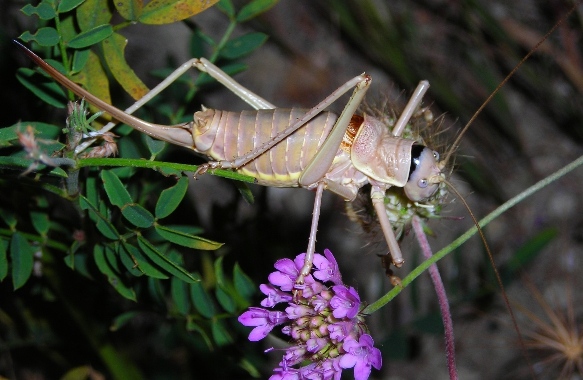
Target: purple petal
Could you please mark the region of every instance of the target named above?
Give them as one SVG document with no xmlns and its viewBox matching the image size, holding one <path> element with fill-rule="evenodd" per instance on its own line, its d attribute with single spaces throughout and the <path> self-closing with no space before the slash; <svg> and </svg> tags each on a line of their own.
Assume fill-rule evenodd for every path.
<svg viewBox="0 0 583 380">
<path fill-rule="evenodd" d="M 287 364 L 287 365 L 291 366 L 300 363 L 304 358 L 304 356 L 306 352 L 306 348 L 302 346 L 292 346 L 287 349 L 285 354 L 284 355 L 284 359 Z"/>
<path fill-rule="evenodd" d="M 289 259 L 280 259 L 273 265 L 277 270 L 276 272 L 272 272 L 268 277 L 269 282 L 274 285 L 280 287 L 282 291 L 288 291 L 292 290 L 298 275 L 299 275 L 299 271 L 296 267 L 293 261 Z"/>
<path fill-rule="evenodd" d="M 310 307 L 309 306 L 301 305 L 290 303 L 290 306 L 285 309 L 288 318 L 294 320 L 292 319 L 297 319 L 301 317 L 315 315 L 315 314 L 314 310 Z"/>
<path fill-rule="evenodd" d="M 326 308 L 329 304 L 329 300 L 325 298 L 320 294 L 319 294 L 315 296 L 316 297 L 312 300 L 311 304 L 314 309 L 315 313 L 319 313 Z"/>
<path fill-rule="evenodd" d="M 358 313 L 360 306 L 360 299 L 358 294 L 353 287 L 348 288 L 343 285 L 336 285 L 332 288 L 336 295 L 330 300 L 330 305 L 333 310 L 334 317 L 339 318 L 354 318 Z"/>
<path fill-rule="evenodd" d="M 262 339 L 277 325 L 287 322 L 288 320 L 287 316 L 282 312 L 278 311 L 271 311 L 260 308 L 252 307 L 248 311 L 243 313 L 238 319 L 240 323 L 246 326 L 257 326 L 251 332 L 248 338 L 251 341 L 257 341 Z"/>
<path fill-rule="evenodd" d="M 291 291 L 295 282 L 295 276 L 293 278 L 288 275 L 278 271 L 270 273 L 268 277 L 269 282 L 275 286 L 279 287 L 283 291 Z"/>
<path fill-rule="evenodd" d="M 320 351 L 327 343 L 327 339 L 323 338 L 310 338 L 306 343 L 306 347 L 309 352 L 314 353 Z"/>
<path fill-rule="evenodd" d="M 351 322 L 338 322 L 333 324 L 328 325 L 328 329 L 330 338 L 338 342 L 344 340 L 354 328 L 355 324 Z"/>
<path fill-rule="evenodd" d="M 270 333 L 274 326 L 275 325 L 263 325 L 261 326 L 255 327 L 251 332 L 248 337 L 249 341 L 255 342 L 260 340 L 264 338 Z"/>
<path fill-rule="evenodd" d="M 324 282 L 330 281 L 337 285 L 342 284 L 342 280 L 339 268 L 335 258 L 329 250 L 325 249 L 324 253 L 325 257 L 321 255 L 316 254 L 314 258 L 314 267 L 317 269 L 314 273 L 314 277 Z"/>
<path fill-rule="evenodd" d="M 296 369 L 292 368 L 277 368 L 273 370 L 275 371 L 273 372 L 277 372 L 271 376 L 270 376 L 269 380 L 300 380 L 301 378 L 300 372 Z"/>
<path fill-rule="evenodd" d="M 310 298 L 326 289 L 326 287 L 321 283 L 315 280 L 312 275 L 309 275 L 305 277 L 303 290 L 302 289 L 303 295 L 302 293 L 303 298 Z"/>
<path fill-rule="evenodd" d="M 272 307 L 279 303 L 284 302 L 288 302 L 292 300 L 292 295 L 279 290 L 273 286 L 269 284 L 261 284 L 260 289 L 263 294 L 267 295 L 267 298 L 261 301 L 261 305 L 265 307 Z"/>
<path fill-rule="evenodd" d="M 238 321 L 245 326 L 259 326 L 264 324 L 268 322 L 269 311 L 261 308 L 254 307 L 250 307 L 248 311 L 244 312 L 243 314 L 239 316 Z"/>
<path fill-rule="evenodd" d="M 363 334 L 360 338 L 358 342 L 352 337 L 348 337 L 343 344 L 343 348 L 347 353 L 341 357 L 339 363 L 340 367 L 345 368 L 354 367 L 354 373 L 355 379 L 362 380 L 368 379 L 373 365 L 378 370 L 382 365 L 382 358 L 379 350 L 373 346 L 374 342 L 371 336 L 367 334 Z"/>
<path fill-rule="evenodd" d="M 275 264 L 274 265 L 275 269 L 285 274 L 292 276 L 297 275 L 298 272 L 301 267 L 297 269 L 295 262 L 290 259 L 286 258 L 278 260 L 277 260 Z"/>
<path fill-rule="evenodd" d="M 305 260 L 305 253 L 304 253 L 297 255 L 295 259 L 294 260 L 294 264 L 297 270 L 300 271 L 303 267 Z"/>
<path fill-rule="evenodd" d="M 355 380 L 366 380 L 369 378 L 371 371 L 371 367 L 370 363 L 366 362 L 358 361 L 354 367 L 354 376 Z"/>
</svg>

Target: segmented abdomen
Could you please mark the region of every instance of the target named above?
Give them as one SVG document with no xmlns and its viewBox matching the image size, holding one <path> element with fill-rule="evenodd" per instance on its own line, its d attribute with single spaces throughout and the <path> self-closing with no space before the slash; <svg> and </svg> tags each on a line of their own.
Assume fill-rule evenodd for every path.
<svg viewBox="0 0 583 380">
<path fill-rule="evenodd" d="M 193 131 L 195 150 L 208 156 L 214 160 L 230 160 L 248 153 L 266 142 L 304 115 L 307 109 L 275 109 L 251 111 L 233 112 L 208 109 L 195 113 Z M 258 183 L 271 186 L 286 187 L 298 186 L 299 176 L 320 148 L 334 125 L 338 115 L 328 112 L 323 112 L 268 151 L 238 170 L 242 173 L 257 178 Z"/>
</svg>

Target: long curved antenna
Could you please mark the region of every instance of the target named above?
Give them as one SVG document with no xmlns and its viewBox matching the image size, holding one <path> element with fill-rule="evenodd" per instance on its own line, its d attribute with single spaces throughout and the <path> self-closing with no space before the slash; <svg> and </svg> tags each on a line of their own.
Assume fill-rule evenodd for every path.
<svg viewBox="0 0 583 380">
<path fill-rule="evenodd" d="M 52 77 L 56 81 L 74 93 L 99 109 L 106 112 L 118 120 L 134 128 L 155 138 L 162 140 L 181 146 L 193 149 L 193 143 L 190 123 L 186 123 L 175 125 L 161 125 L 147 122 L 123 111 L 105 102 L 72 81 L 46 62 L 32 51 L 16 40 L 12 41 L 20 47 L 29 58 L 35 62 L 38 66 Z"/>
<path fill-rule="evenodd" d="M 559 26 L 565 22 L 567 18 L 571 15 L 579 5 L 580 1 L 577 1 L 573 6 L 543 37 L 520 61 L 509 73 L 476 111 L 458 135 L 456 139 L 440 164 L 443 168 L 446 166 L 453 153 L 458 147 L 463 136 L 478 116 L 500 90 L 524 63 L 537 50 Z"/>
<path fill-rule="evenodd" d="M 491 265 L 495 274 L 496 280 L 501 290 L 505 305 L 511 317 L 513 326 L 518 336 L 519 343 L 521 347 L 521 351 L 527 363 L 528 363 L 532 378 L 536 380 L 536 376 L 533 370 L 532 364 L 527 354 L 526 345 L 523 339 L 516 319 L 505 289 L 499 272 L 497 268 L 491 251 L 484 234 L 475 215 L 474 215 L 465 199 L 461 194 L 450 182 L 443 178 L 442 180 L 456 195 L 460 199 L 467 210 L 475 225 L 486 250 Z"/>
</svg>

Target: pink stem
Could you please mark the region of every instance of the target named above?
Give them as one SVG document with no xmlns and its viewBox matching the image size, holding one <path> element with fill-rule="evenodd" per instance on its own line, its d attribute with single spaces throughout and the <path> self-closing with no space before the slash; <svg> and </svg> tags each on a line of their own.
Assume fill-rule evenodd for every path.
<svg viewBox="0 0 583 380">
<path fill-rule="evenodd" d="M 458 377 L 455 360 L 455 350 L 453 326 L 449 305 L 446 293 L 437 265 L 435 263 L 429 267 L 429 272 L 437 294 L 443 322 L 445 331 L 445 341 L 447 361 L 450 379 L 458 379 Z M 413 218 L 412 223 L 414 231 L 420 246 L 426 259 L 430 258 L 432 256 L 432 252 L 426 236 L 423 230 L 421 219 L 416 214 Z"/>
</svg>

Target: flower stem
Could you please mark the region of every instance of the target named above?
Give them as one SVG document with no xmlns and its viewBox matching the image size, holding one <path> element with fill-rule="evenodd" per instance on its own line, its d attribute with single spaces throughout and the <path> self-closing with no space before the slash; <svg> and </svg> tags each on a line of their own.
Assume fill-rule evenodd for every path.
<svg viewBox="0 0 583 380">
<path fill-rule="evenodd" d="M 444 285 L 437 266 L 434 262 L 429 268 L 429 272 L 437 294 L 439 304 L 445 331 L 445 340 L 446 356 L 450 379 L 454 380 L 458 379 L 455 357 L 455 348 L 453 328 L 453 324 L 447 296 Z M 423 229 L 421 218 L 414 214 L 412 221 L 412 225 L 416 236 L 424 256 L 427 260 L 432 257 L 432 252 L 425 233 Z"/>
<path fill-rule="evenodd" d="M 367 307 L 362 313 L 370 314 L 384 306 L 394 298 L 408 285 L 423 272 L 435 263 L 457 248 L 477 232 L 477 227 L 474 226 L 447 246 L 439 251 L 430 258 L 423 262 L 400 281 L 403 286 L 395 287 L 378 300 Z M 479 225 L 483 227 L 502 214 L 523 200 L 582 165 L 583 165 L 583 156 L 580 157 L 551 175 L 541 180 L 523 191 L 500 206 L 495 210 L 480 221 Z"/>
</svg>

